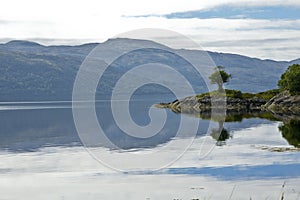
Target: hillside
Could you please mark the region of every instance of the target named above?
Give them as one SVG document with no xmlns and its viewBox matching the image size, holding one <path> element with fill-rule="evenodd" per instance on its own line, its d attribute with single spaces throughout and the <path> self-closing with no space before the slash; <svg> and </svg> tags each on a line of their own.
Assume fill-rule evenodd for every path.
<svg viewBox="0 0 300 200">
<path fill-rule="evenodd" d="M 143 64 L 145 61 L 163 63 L 172 66 L 189 79 L 192 85 L 196 86 L 198 94 L 206 91 L 203 80 L 187 67 L 189 63 L 173 55 L 158 49 L 162 48 L 167 49 L 169 48 L 150 41 L 141 40 L 123 39 L 112 39 L 103 43 L 97 44 L 87 44 L 76 46 L 44 46 L 33 42 L 25 41 L 12 41 L 5 44 L 0 44 L 0 101 L 29 101 L 52 100 L 71 100 L 73 85 L 78 69 L 86 56 L 98 45 L 103 45 L 108 52 L 113 51 L 123 52 L 129 47 L 138 47 L 148 43 L 159 50 L 151 49 L 144 49 L 129 55 L 120 57 L 106 73 L 106 76 L 101 79 L 102 85 L 99 95 L 110 94 L 115 83 L 122 74 L 138 64 Z M 212 52 L 208 52 L 215 64 L 225 66 L 227 71 L 232 74 L 233 78 L 226 87 L 237 89 L 247 92 L 257 92 L 275 88 L 278 80 L 280 76 L 290 64 L 297 63 L 300 59 L 289 62 L 257 59 L 239 55 Z M 205 52 L 195 50 L 175 50 L 181 53 L 186 54 L 197 62 Z M 141 92 L 145 94 L 163 93 L 167 90 L 152 84 Z M 163 74 L 153 71 L 158 75 L 164 77 L 168 82 L 168 74 Z M 141 75 L 141 79 L 147 75 Z"/>
</svg>

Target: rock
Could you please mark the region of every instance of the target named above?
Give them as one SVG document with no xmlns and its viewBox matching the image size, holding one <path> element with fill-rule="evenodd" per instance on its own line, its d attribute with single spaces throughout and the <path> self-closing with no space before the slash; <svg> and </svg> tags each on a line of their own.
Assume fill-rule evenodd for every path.
<svg viewBox="0 0 300 200">
<path fill-rule="evenodd" d="M 170 103 L 161 103 L 153 105 L 158 108 L 169 108 L 170 107 Z"/>
<path fill-rule="evenodd" d="M 266 103 L 264 107 L 268 110 L 275 113 L 280 114 L 299 114 L 300 112 L 300 95 L 298 95 L 294 96 L 290 95 L 288 91 L 285 91 L 281 93 L 272 98 L 269 102 Z"/>
<path fill-rule="evenodd" d="M 220 112 L 231 112 L 235 111 L 242 112 L 247 112 L 255 110 L 261 110 L 262 106 L 266 104 L 266 100 L 258 98 L 247 99 L 233 98 L 229 97 L 229 98 L 214 96 L 213 98 L 210 96 L 205 96 L 198 99 L 196 96 L 190 96 L 180 100 L 176 100 L 170 103 L 162 103 L 157 105 L 156 107 L 169 108 L 173 111 L 177 113 L 182 113 L 209 112 L 213 109 Z"/>
<path fill-rule="evenodd" d="M 187 97 L 180 100 L 176 100 L 170 103 L 161 103 L 156 105 L 156 107 L 163 108 L 169 108 L 173 111 L 177 113 L 200 113 L 211 112 L 212 108 L 216 112 L 225 113 L 242 112 L 246 113 L 258 111 L 269 111 L 280 116 L 286 115 L 290 116 L 295 115 L 300 116 L 300 95 L 295 96 L 291 96 L 287 90 L 277 95 L 267 102 L 265 99 L 255 97 L 247 99 L 228 97 L 226 98 L 218 96 L 214 96 L 214 99 L 210 96 L 204 96 L 200 98 L 193 96 Z"/>
</svg>

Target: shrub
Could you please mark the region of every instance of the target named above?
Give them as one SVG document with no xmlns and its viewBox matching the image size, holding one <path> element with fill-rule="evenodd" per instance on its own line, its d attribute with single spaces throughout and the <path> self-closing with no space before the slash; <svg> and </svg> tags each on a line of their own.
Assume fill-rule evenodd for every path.
<svg viewBox="0 0 300 200">
<path fill-rule="evenodd" d="M 299 64 L 296 64 L 289 66 L 285 73 L 284 72 L 281 76 L 281 78 L 278 82 L 278 85 L 281 90 L 287 90 L 293 95 L 300 94 L 300 66 Z"/>
</svg>

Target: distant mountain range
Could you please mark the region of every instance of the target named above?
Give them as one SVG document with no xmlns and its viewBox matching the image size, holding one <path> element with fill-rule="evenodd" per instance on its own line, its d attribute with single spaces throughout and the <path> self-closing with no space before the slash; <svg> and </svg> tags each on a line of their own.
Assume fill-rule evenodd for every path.
<svg viewBox="0 0 300 200">
<path fill-rule="evenodd" d="M 122 51 L 129 47 L 138 47 L 148 43 L 157 48 L 169 48 L 151 41 L 127 39 L 111 39 L 101 44 L 94 43 L 75 46 L 44 46 L 33 42 L 25 41 L 12 41 L 5 44 L 0 44 L 0 101 L 34 101 L 57 100 L 71 100 L 74 81 L 79 68 L 86 57 L 97 45 L 103 45 L 107 51 Z M 245 92 L 258 92 L 270 89 L 276 88 L 281 74 L 286 70 L 289 65 L 296 63 L 300 63 L 300 59 L 289 61 L 284 61 L 264 60 L 233 54 L 211 52 L 207 52 L 210 56 L 216 65 L 221 65 L 226 67 L 226 71 L 232 74 L 233 78 L 226 87 L 228 88 L 241 90 Z M 196 86 L 198 92 L 202 92 L 206 90 L 203 81 L 199 80 L 195 73 L 187 68 L 188 63 L 178 58 L 163 51 L 162 50 L 139 50 L 134 54 L 120 57 L 117 62 L 113 63 L 111 68 L 106 73 L 106 77 L 101 78 L 101 90 L 99 89 L 99 95 L 103 95 L 110 94 L 116 80 L 125 72 L 133 66 L 132 59 L 136 59 L 142 64 L 146 61 L 162 63 L 172 66 L 182 74 L 190 79 L 192 85 Z M 187 50 L 181 49 L 173 51 L 188 55 L 195 60 L 201 59 L 204 51 L 194 50 Z M 160 89 L 156 84 L 145 88 L 142 92 L 146 94 L 161 93 L 167 90 Z M 157 72 L 152 72 L 164 77 L 168 82 L 168 75 Z"/>
</svg>

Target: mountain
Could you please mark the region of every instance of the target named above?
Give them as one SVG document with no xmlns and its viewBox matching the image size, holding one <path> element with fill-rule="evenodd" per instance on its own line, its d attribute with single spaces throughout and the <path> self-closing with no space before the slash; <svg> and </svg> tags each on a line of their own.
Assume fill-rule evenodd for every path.
<svg viewBox="0 0 300 200">
<path fill-rule="evenodd" d="M 289 63 L 293 64 L 299 64 L 300 62 L 300 57 L 299 59 L 293 60 Z"/>
<path fill-rule="evenodd" d="M 103 51 L 101 53 L 108 58 L 111 56 L 110 52 L 121 54 L 132 48 L 137 49 L 141 46 L 146 46 L 151 48 L 142 49 L 122 55 L 113 62 L 99 82 L 98 95 L 110 94 L 115 85 L 117 80 L 127 71 L 136 66 L 147 63 L 159 63 L 166 64 L 173 67 L 190 80 L 191 84 L 195 87 L 197 92 L 202 92 L 206 91 L 204 81 L 192 70 L 187 61 L 174 54 L 167 52 L 170 48 L 151 41 L 118 38 L 108 40 L 103 43 L 93 43 L 74 46 L 45 46 L 29 41 L 12 41 L 5 44 L 0 44 L 0 101 L 34 101 L 57 100 L 71 100 L 73 85 L 80 66 L 86 57 L 95 47 L 100 46 Z M 226 71 L 232 74 L 233 78 L 226 87 L 237 89 L 247 92 L 257 92 L 275 88 L 277 87 L 277 82 L 281 75 L 289 65 L 296 63 L 300 63 L 300 59 L 289 62 L 283 61 L 264 60 L 233 54 L 200 51 L 196 50 L 187 50 L 181 49 L 174 51 L 187 56 L 195 62 L 202 60 L 204 55 L 208 54 L 216 65 L 221 65 L 226 67 Z M 162 93 L 168 90 L 156 85 L 147 85 L 141 93 L 147 94 Z M 151 73 L 158 77 L 164 78 L 166 82 L 171 81 L 168 74 L 153 69 Z M 141 74 L 136 76 L 136 80 L 142 80 L 147 79 L 148 74 Z M 174 86 L 181 87 L 180 83 L 173 80 Z"/>
</svg>

